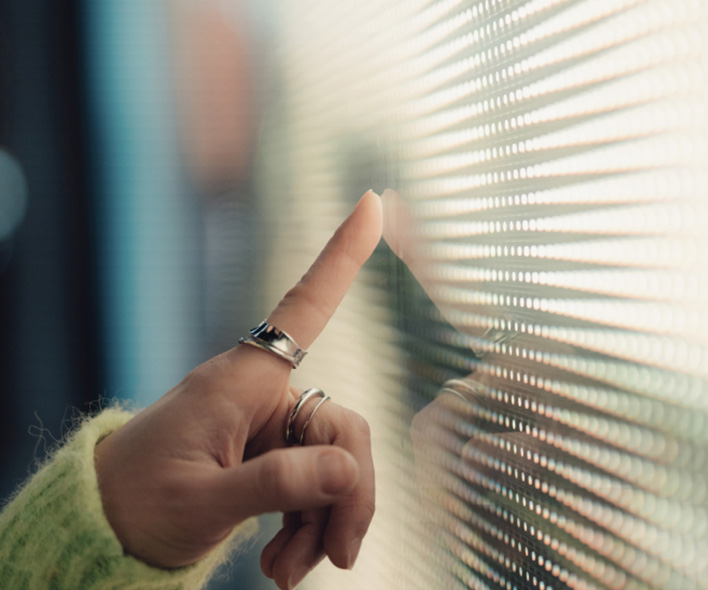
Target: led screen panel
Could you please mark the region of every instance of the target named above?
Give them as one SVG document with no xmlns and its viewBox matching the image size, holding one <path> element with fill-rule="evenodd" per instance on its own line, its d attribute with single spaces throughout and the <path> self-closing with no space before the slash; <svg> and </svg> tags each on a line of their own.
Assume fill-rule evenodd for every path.
<svg viewBox="0 0 708 590">
<path fill-rule="evenodd" d="M 378 513 L 353 576 L 327 569 L 313 574 L 310 588 L 675 589 L 707 588 L 708 317 L 705 292 L 708 284 L 708 130 L 707 5 L 701 0 L 537 0 L 325 2 L 274 3 L 278 30 L 273 47 L 282 61 L 282 99 L 263 126 L 260 189 L 281 216 L 270 225 L 273 252 L 287 252 L 268 263 L 269 289 L 273 299 L 293 282 L 358 196 L 370 186 L 385 193 L 387 246 L 378 252 L 297 377 L 325 388 L 371 421 L 378 476 Z"/>
</svg>

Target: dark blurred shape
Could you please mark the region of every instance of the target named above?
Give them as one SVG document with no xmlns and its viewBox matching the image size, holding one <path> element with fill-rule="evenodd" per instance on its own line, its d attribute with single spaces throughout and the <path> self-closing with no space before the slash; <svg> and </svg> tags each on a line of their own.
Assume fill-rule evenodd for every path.
<svg viewBox="0 0 708 590">
<path fill-rule="evenodd" d="M 4 265 L 5 252 L 8 251 L 7 261 L 9 259 L 10 243 L 13 235 L 24 217 L 26 209 L 26 197 L 27 189 L 25 176 L 19 161 L 6 151 L 0 148 L 0 273 Z"/>
<path fill-rule="evenodd" d="M 81 2 L 9 1 L 0 3 L 0 146 L 18 160 L 27 183 L 27 208 L 25 213 L 20 168 L 1 165 L 0 208 L 13 231 L 11 257 L 4 261 L 0 278 L 0 374 L 1 402 L 0 455 L 3 459 L 0 474 L 0 496 L 5 497 L 26 475 L 33 458 L 42 456 L 41 446 L 62 433 L 62 422 L 69 417 L 71 407 L 85 408 L 86 402 L 98 398 L 101 369 L 94 288 L 93 238 L 90 224 L 89 157 L 87 148 L 80 36 Z M 40 428 L 44 442 L 28 431 L 30 424 Z"/>
</svg>

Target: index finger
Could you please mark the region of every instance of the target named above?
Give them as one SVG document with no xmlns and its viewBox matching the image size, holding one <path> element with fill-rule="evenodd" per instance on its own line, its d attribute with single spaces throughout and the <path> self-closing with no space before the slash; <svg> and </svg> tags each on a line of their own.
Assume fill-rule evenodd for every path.
<svg viewBox="0 0 708 590">
<path fill-rule="evenodd" d="M 370 189 L 363 196 L 350 216 L 341 224 L 318 257 L 303 277 L 283 298 L 268 318 L 267 322 L 290 334 L 302 349 L 308 348 L 323 329 L 344 297 L 362 266 L 376 248 L 382 233 L 382 207 L 380 197 Z"/>
</svg>

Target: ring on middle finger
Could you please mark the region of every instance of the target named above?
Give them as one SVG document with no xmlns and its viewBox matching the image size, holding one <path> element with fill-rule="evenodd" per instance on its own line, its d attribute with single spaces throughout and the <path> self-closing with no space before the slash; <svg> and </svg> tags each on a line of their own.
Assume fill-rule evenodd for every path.
<svg viewBox="0 0 708 590">
<path fill-rule="evenodd" d="M 291 445 L 299 444 L 304 446 L 304 441 L 306 430 L 310 423 L 314 415 L 322 404 L 331 398 L 318 388 L 310 388 L 303 392 L 299 397 L 294 407 L 287 420 L 284 436 L 287 443 Z M 300 412 L 304 405 L 311 399 L 316 397 L 321 398 L 311 411 L 302 428 L 298 437 L 295 433 L 295 423 Z"/>
</svg>

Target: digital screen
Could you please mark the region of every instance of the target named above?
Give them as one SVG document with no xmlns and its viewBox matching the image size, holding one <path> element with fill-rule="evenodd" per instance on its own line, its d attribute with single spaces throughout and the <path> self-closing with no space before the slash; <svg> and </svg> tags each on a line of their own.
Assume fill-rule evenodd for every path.
<svg viewBox="0 0 708 590">
<path fill-rule="evenodd" d="M 389 247 L 381 246 L 331 323 L 296 376 L 303 386 L 317 385 L 371 422 L 377 471 L 377 514 L 353 575 L 319 567 L 305 583 L 307 588 L 484 589 L 708 589 L 708 235 L 708 5 L 702 0 L 659 0 L 303 1 L 273 4 L 274 34 L 269 49 L 278 59 L 281 77 L 280 100 L 266 113 L 261 131 L 258 188 L 268 215 L 269 256 L 264 264 L 268 301 L 274 301 L 296 280 L 355 201 L 369 187 L 384 194 Z"/>
</svg>

